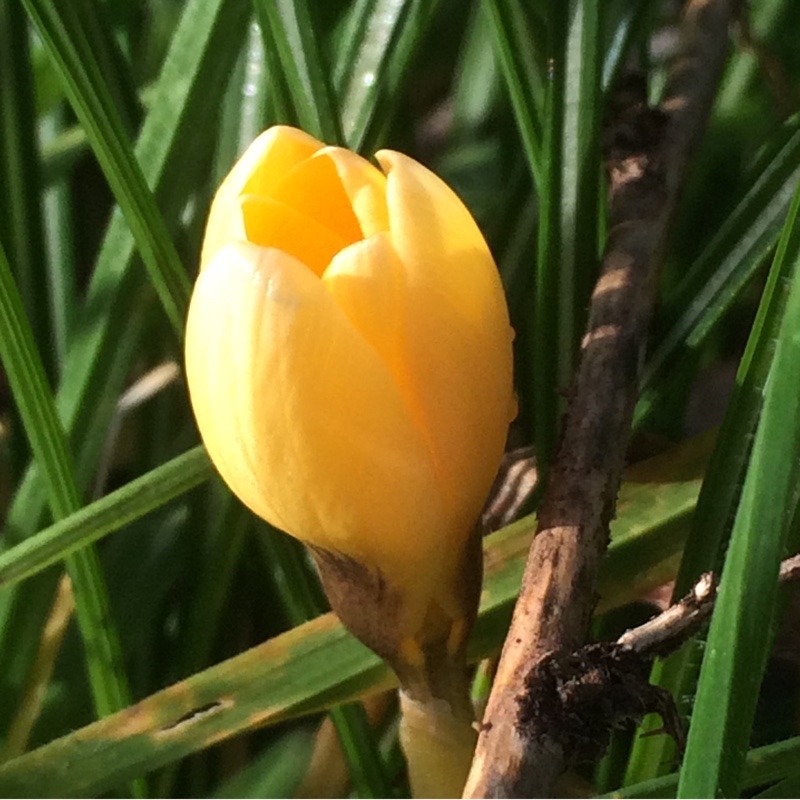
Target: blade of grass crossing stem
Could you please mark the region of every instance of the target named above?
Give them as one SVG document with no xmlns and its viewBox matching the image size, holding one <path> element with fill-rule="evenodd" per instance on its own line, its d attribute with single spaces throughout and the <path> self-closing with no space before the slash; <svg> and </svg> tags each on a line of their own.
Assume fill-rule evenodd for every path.
<svg viewBox="0 0 800 800">
<path fill-rule="evenodd" d="M 36 142 L 36 116 L 27 23 L 23 9 L 16 2 L 0 3 L 0 95 L 3 99 L 0 109 L 0 205 L 5 210 L 0 217 L 0 238 L 4 242 L 20 293 L 49 377 L 53 378 L 55 365 L 50 358 L 52 337 L 47 296 L 41 289 L 46 283 L 46 265 L 40 197 L 41 177 Z"/>
<path fill-rule="evenodd" d="M 391 787 L 383 766 L 380 752 L 364 708 L 360 703 L 350 703 L 331 708 L 330 713 L 338 734 L 354 785 L 360 797 L 388 797 Z M 277 568 L 279 594 L 293 624 L 298 625 L 318 617 L 325 609 L 325 602 L 319 586 L 312 578 L 305 560 L 305 550 L 300 544 L 275 529 L 260 531 L 263 545 L 270 554 L 269 563 Z"/>
<path fill-rule="evenodd" d="M 177 335 L 181 339 L 190 290 L 189 280 L 168 232 L 166 225 L 129 144 L 123 124 L 104 82 L 103 74 L 87 39 L 77 12 L 70 4 L 56 3 L 51 0 L 21 0 L 58 68 L 71 104 L 86 132 L 93 150 L 133 234 L 165 311 Z"/>
<path fill-rule="evenodd" d="M 65 437 L 61 428 L 42 364 L 37 354 L 32 334 L 4 252 L 0 245 L 0 354 L 33 451 L 47 486 L 49 501 L 54 516 L 61 519 L 80 509 L 80 496 L 75 481 Z M 124 671 L 118 635 L 112 621 L 105 582 L 97 554 L 92 548 L 86 548 L 68 558 L 67 569 L 73 584 L 76 613 L 86 653 L 86 661 L 95 708 L 100 717 L 107 716 L 131 704 L 130 691 Z M 133 789 L 138 796 L 143 793 L 143 783 Z"/>
<path fill-rule="evenodd" d="M 511 101 L 520 137 L 534 184 L 541 191 L 545 179 L 542 150 L 544 135 L 542 121 L 544 110 L 545 82 L 540 72 L 537 53 L 534 48 L 535 37 L 531 34 L 522 6 L 513 0 L 483 0 L 482 6 L 492 37 L 499 64 Z"/>
<path fill-rule="evenodd" d="M 737 373 L 736 381 L 707 471 L 673 593 L 675 599 L 684 596 L 704 571 L 720 572 L 750 453 L 754 432 L 761 411 L 765 387 L 790 289 L 796 279 L 798 265 L 790 258 L 776 257 L 770 270 L 753 327 Z M 656 661 L 650 680 L 669 691 L 677 698 L 680 711 L 688 717 L 691 713 L 703 646 L 702 640 L 694 640 L 664 661 Z M 649 779 L 665 771 L 675 751 L 669 736 L 636 736 L 626 774 L 625 785 Z M 643 725 L 643 732 L 653 731 L 660 726 L 652 718 Z"/>
<path fill-rule="evenodd" d="M 214 472 L 204 448 L 198 446 L 88 505 L 68 515 L 0 555 L 0 587 L 6 588 L 44 570 L 77 551 L 90 545 L 108 533 L 118 529 L 179 496 L 212 477 Z"/>
<path fill-rule="evenodd" d="M 546 166 L 539 194 L 539 215 L 536 308 L 533 321 L 536 359 L 533 389 L 537 462 L 546 471 L 553 454 L 562 407 L 559 392 L 569 385 L 586 307 L 597 266 L 597 219 L 599 204 L 599 151 L 601 54 L 599 5 L 591 0 L 573 0 L 550 10 L 550 68 L 548 77 L 546 121 L 543 152 Z"/>
<path fill-rule="evenodd" d="M 329 73 L 315 28 L 310 6 L 307 0 L 255 0 L 255 5 L 266 41 L 264 47 L 276 49 L 286 78 L 289 91 L 300 126 L 327 144 L 344 144 L 338 110 L 329 80 Z"/>
<path fill-rule="evenodd" d="M 773 157 L 756 165 L 751 187 L 718 232 L 686 273 L 686 277 L 671 299 L 665 301 L 665 316 L 675 319 L 647 361 L 643 377 L 641 395 L 634 414 L 633 429 L 638 430 L 647 419 L 664 381 L 669 380 L 671 367 L 684 356 L 699 350 L 760 269 L 766 257 L 777 241 L 800 174 L 800 131 L 795 123 L 779 136 L 781 141 Z"/>
<path fill-rule="evenodd" d="M 777 574 L 794 501 L 800 448 L 800 315 L 800 283 L 796 271 L 786 306 L 765 391 L 763 408 L 721 578 L 720 592 L 710 626 L 678 789 L 678 797 L 737 796 L 761 681 L 767 660 L 777 588 Z M 775 259 L 796 262 L 800 259 L 800 226 L 797 221 L 800 199 L 800 189 L 794 199 Z"/>
</svg>

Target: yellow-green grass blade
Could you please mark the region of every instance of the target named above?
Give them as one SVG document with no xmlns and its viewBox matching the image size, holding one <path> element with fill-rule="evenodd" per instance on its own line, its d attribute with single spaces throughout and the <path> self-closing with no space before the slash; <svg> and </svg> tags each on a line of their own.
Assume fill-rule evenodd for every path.
<svg viewBox="0 0 800 800">
<path fill-rule="evenodd" d="M 391 675 L 373 654 L 348 635 L 332 615 L 325 615 L 177 684 L 108 719 L 96 723 L 0 766 L 0 793 L 83 795 L 100 793 L 125 777 L 150 771 L 236 734 L 318 711 L 390 686 Z M 641 537 L 662 535 L 659 545 L 640 548 L 644 560 L 620 582 L 611 575 L 601 578 L 602 604 L 609 609 L 660 584 L 679 556 L 686 525 L 700 486 L 699 468 L 710 447 L 707 441 L 682 447 L 636 469 L 621 490 L 619 516 L 614 524 L 609 563 L 616 559 L 633 563 L 624 555 Z M 472 639 L 471 656 L 474 660 L 499 650 L 520 583 L 536 519 L 529 516 L 485 539 L 485 581 L 479 619 Z M 677 517 L 685 517 L 682 528 L 676 524 Z"/>
</svg>

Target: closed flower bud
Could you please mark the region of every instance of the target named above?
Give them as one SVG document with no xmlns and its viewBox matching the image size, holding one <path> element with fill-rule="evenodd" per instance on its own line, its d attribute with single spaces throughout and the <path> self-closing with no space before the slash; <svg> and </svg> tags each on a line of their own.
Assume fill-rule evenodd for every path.
<svg viewBox="0 0 800 800">
<path fill-rule="evenodd" d="M 508 425 L 516 410 L 512 386 L 512 332 L 497 269 L 483 237 L 463 204 L 440 179 L 413 159 L 387 150 L 376 154 L 382 171 L 351 151 L 323 145 L 295 128 L 273 127 L 254 142 L 221 185 L 211 208 L 187 326 L 186 362 L 191 401 L 208 454 L 232 490 L 258 515 L 313 547 L 335 571 L 342 566 L 345 583 L 364 577 L 363 603 L 383 586 L 394 599 L 394 638 L 412 637 L 434 617 L 456 621 L 466 616 L 462 572 L 476 521 L 501 459 Z"/>
</svg>

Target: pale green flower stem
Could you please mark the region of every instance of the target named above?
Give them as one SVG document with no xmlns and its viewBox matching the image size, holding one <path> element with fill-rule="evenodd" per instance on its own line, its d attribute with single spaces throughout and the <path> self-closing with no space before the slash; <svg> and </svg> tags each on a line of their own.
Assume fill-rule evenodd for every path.
<svg viewBox="0 0 800 800">
<path fill-rule="evenodd" d="M 400 698 L 401 718 L 399 736 L 407 760 L 412 794 L 414 798 L 434 798 L 461 797 L 470 767 L 477 740 L 477 732 L 474 727 L 474 713 L 470 697 L 465 663 L 461 663 L 445 660 L 433 665 L 428 661 L 428 669 L 433 666 L 437 674 L 435 680 L 413 681 L 405 685 L 401 682 Z"/>
<path fill-rule="evenodd" d="M 413 798 L 446 798 L 461 797 L 469 771 L 477 739 L 477 733 L 473 727 L 472 714 L 461 708 L 454 708 L 449 701 L 432 698 L 423 703 L 416 701 L 401 689 L 400 698 L 402 716 L 400 726 L 400 740 L 408 762 L 409 777 Z"/>
</svg>

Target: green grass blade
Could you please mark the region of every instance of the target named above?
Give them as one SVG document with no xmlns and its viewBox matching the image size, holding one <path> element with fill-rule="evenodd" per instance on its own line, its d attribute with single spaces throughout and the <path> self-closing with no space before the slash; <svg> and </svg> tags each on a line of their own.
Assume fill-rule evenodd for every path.
<svg viewBox="0 0 800 800">
<path fill-rule="evenodd" d="M 142 108 L 137 94 L 132 67 L 125 59 L 120 49 L 120 45 L 104 13 L 107 9 L 95 0 L 73 0 L 73 4 L 80 21 L 89 47 L 94 54 L 110 97 L 128 135 L 133 136 L 138 128 L 142 118 Z"/>
<path fill-rule="evenodd" d="M 649 4 L 643 0 L 635 0 L 631 2 L 626 1 L 610 7 L 606 15 L 606 20 L 608 24 L 602 79 L 602 88 L 605 93 L 612 87 L 622 68 L 631 46 L 635 39 L 641 32 L 642 24 L 645 20 Z"/>
<path fill-rule="evenodd" d="M 264 34 L 268 34 L 265 44 L 265 48 L 274 48 L 278 54 L 297 118 L 301 127 L 327 144 L 344 144 L 338 110 L 329 80 L 329 73 L 315 28 L 308 0 L 254 0 Z"/>
<path fill-rule="evenodd" d="M 312 754 L 314 742 L 313 731 L 309 726 L 303 726 L 286 734 L 259 754 L 244 768 L 216 790 L 212 797 L 221 799 L 226 798 L 276 798 L 293 797 L 299 786 Z"/>
<path fill-rule="evenodd" d="M 349 148 L 357 151 L 361 149 L 374 114 L 379 107 L 378 96 L 384 89 L 391 56 L 396 44 L 397 37 L 409 15 L 412 0 L 371 0 L 365 8 L 354 9 L 353 13 L 363 26 L 356 38 L 349 34 L 343 38 L 346 44 L 358 43 L 355 52 L 347 52 L 341 57 L 341 61 L 350 62 L 339 83 L 339 95 L 341 99 L 343 137 Z"/>
<path fill-rule="evenodd" d="M 75 240 L 73 226 L 73 215 L 70 203 L 69 182 L 65 177 L 44 188 L 42 203 L 45 233 L 48 295 L 50 299 L 49 308 L 52 318 L 52 343 L 57 365 L 57 375 L 61 375 L 65 366 L 69 342 L 77 304 L 77 282 L 75 272 Z M 62 129 L 63 113 L 54 112 L 42 122 L 43 142 L 52 141 Z"/>
<path fill-rule="evenodd" d="M 55 517 L 63 518 L 78 510 L 81 503 L 64 434 L 59 422 L 42 364 L 38 357 L 30 328 L 4 252 L 0 245 L 0 354 L 34 454 L 44 478 L 51 508 Z M 126 707 L 131 701 L 130 690 L 123 669 L 118 635 L 111 618 L 108 596 L 102 570 L 96 553 L 91 548 L 72 555 L 67 561 L 67 569 L 73 582 L 76 612 L 86 652 L 86 660 L 96 711 L 102 717 Z"/>
<path fill-rule="evenodd" d="M 73 7 L 50 0 L 23 0 L 24 5 L 58 67 L 71 103 L 86 132 L 91 145 L 131 229 L 165 311 L 177 334 L 181 339 L 190 290 L 189 279 L 172 242 L 163 219 L 131 148 L 122 122 L 106 87 L 101 69 L 89 44 L 79 16 Z"/>
<path fill-rule="evenodd" d="M 80 507 L 80 498 L 74 479 L 73 469 L 64 434 L 60 425 L 46 377 L 4 249 L 0 246 L 0 354 L 35 457 L 40 466 L 54 515 L 61 517 L 66 516 Z"/>
<path fill-rule="evenodd" d="M 402 101 L 405 95 L 419 78 L 414 69 L 415 62 L 424 43 L 441 4 L 441 0 L 411 0 L 402 23 L 396 32 L 393 45 L 388 55 L 388 60 L 382 72 L 381 101 L 369 120 L 369 123 L 359 143 L 359 150 L 370 155 L 385 144 L 387 132 L 403 106 Z M 369 103 L 369 95 L 364 100 Z"/>
<path fill-rule="evenodd" d="M 742 775 L 742 790 L 750 790 L 773 781 L 782 780 L 788 776 L 796 775 L 800 756 L 800 737 L 796 737 L 751 750 L 747 754 Z M 675 798 L 679 776 L 677 772 L 668 775 L 635 784 L 610 793 L 603 796 L 611 798 Z"/>
<path fill-rule="evenodd" d="M 785 311 L 766 388 L 764 403 L 721 580 L 720 593 L 710 627 L 678 790 L 679 797 L 737 795 L 771 635 L 769 622 L 774 614 L 778 567 L 794 502 L 798 452 L 800 448 L 800 369 L 800 281 L 796 270 Z M 800 191 L 796 192 L 775 261 L 797 264 L 800 259 L 800 225 L 796 224 L 800 203 Z"/>
<path fill-rule="evenodd" d="M 0 220 L 0 238 L 4 243 L 26 311 L 48 375 L 53 377 L 55 364 L 50 355 L 52 338 L 47 296 L 42 287 L 47 284 L 42 215 L 39 194 L 41 179 L 36 141 L 36 121 L 26 17 L 18 3 L 5 2 L 0 5 L 0 153 L 0 207 L 4 208 Z"/>
<path fill-rule="evenodd" d="M 753 435 L 761 411 L 766 382 L 772 364 L 773 350 L 796 269 L 791 259 L 776 258 L 769 275 L 745 352 L 738 370 L 736 382 L 718 438 L 718 443 L 711 457 L 674 590 L 675 599 L 685 595 L 703 571 L 712 570 L 718 573 L 721 568 L 749 457 Z M 650 680 L 671 692 L 678 700 L 680 710 L 688 716 L 691 712 L 703 645 L 702 641 L 694 640 L 664 661 L 656 661 Z M 626 784 L 637 783 L 663 773 L 673 756 L 674 748 L 668 736 L 636 736 L 626 775 Z M 643 726 L 645 732 L 657 729 L 661 724 L 652 718 Z"/>
<path fill-rule="evenodd" d="M 554 64 L 547 87 L 547 108 L 543 152 L 546 165 L 539 186 L 539 221 L 537 255 L 536 308 L 533 321 L 535 353 L 533 396 L 538 468 L 546 474 L 555 447 L 563 405 L 559 394 L 570 385 L 579 338 L 583 331 L 585 310 L 597 269 L 597 221 L 599 206 L 599 132 L 601 108 L 599 87 L 601 74 L 599 5 L 591 0 L 573 0 L 565 5 L 551 8 L 550 21 L 553 44 L 549 54 Z"/>
<path fill-rule="evenodd" d="M 98 500 L 78 510 L 74 510 L 47 528 L 0 555 L 0 587 L 6 588 L 42 571 L 89 544 L 139 518 L 209 479 L 215 473 L 203 447 L 197 447 L 138 478 Z"/>
<path fill-rule="evenodd" d="M 512 104 L 521 141 L 535 186 L 542 187 L 544 178 L 543 145 L 544 80 L 540 72 L 534 38 L 520 4 L 509 0 L 483 0 L 482 7 L 492 35 L 495 50 L 500 67 Z"/>
</svg>

